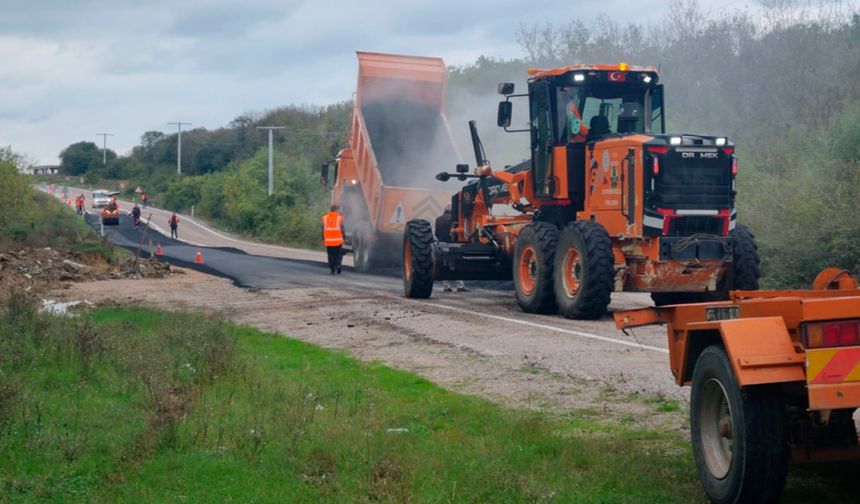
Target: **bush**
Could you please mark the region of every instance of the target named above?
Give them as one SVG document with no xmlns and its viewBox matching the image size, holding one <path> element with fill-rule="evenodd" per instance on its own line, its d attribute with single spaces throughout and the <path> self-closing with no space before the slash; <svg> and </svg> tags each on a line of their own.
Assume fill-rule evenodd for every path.
<svg viewBox="0 0 860 504">
<path fill-rule="evenodd" d="M 16 244 L 37 247 L 42 246 L 67 245 L 81 242 L 98 240 L 96 233 L 80 219 L 72 210 L 48 195 L 37 191 L 30 186 L 28 180 L 9 163 L 0 163 L 0 229 L 0 247 Z"/>
</svg>

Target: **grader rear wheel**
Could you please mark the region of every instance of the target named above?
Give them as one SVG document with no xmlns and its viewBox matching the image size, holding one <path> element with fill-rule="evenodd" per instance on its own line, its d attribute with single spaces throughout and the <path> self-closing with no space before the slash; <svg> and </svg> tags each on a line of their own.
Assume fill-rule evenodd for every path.
<svg viewBox="0 0 860 504">
<path fill-rule="evenodd" d="M 610 238 L 602 225 L 589 221 L 576 221 L 568 224 L 559 237 L 554 266 L 554 278 L 555 298 L 560 311 L 566 318 L 577 319 L 599 319 L 606 311 L 613 287 L 614 269 Z"/>
</svg>

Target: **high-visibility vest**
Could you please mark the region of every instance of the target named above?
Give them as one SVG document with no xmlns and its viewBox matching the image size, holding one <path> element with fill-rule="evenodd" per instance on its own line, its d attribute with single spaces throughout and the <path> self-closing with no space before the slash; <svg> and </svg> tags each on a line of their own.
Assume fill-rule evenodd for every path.
<svg viewBox="0 0 860 504">
<path fill-rule="evenodd" d="M 580 112 L 577 106 L 572 102 L 570 102 L 566 112 L 567 114 L 569 137 L 569 142 L 583 142 L 586 140 L 589 130 L 582 121 Z"/>
<path fill-rule="evenodd" d="M 343 218 L 339 213 L 332 211 L 322 217 L 324 245 L 327 247 L 334 247 L 343 245 L 344 241 L 343 234 L 341 229 L 343 224 Z"/>
</svg>

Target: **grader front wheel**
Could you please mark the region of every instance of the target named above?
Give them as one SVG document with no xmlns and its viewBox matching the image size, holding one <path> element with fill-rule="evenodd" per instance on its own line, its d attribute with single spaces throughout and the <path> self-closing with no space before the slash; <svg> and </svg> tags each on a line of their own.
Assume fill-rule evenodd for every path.
<svg viewBox="0 0 860 504">
<path fill-rule="evenodd" d="M 554 313 L 557 309 L 553 293 L 553 266 L 558 237 L 558 230 L 554 225 L 543 222 L 535 222 L 526 226 L 519 234 L 515 248 L 513 262 L 513 282 L 518 303 L 524 311 L 531 313 Z"/>
</svg>

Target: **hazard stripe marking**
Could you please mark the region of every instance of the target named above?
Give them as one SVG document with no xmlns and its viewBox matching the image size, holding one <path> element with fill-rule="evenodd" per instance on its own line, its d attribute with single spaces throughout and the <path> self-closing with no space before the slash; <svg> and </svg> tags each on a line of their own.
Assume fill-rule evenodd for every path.
<svg viewBox="0 0 860 504">
<path fill-rule="evenodd" d="M 822 369 L 813 375 L 808 374 L 814 377 L 810 383 L 827 383 L 848 381 L 849 376 L 854 376 L 859 373 L 858 368 L 860 368 L 860 348 L 850 348 L 846 349 L 837 349 L 830 359 L 822 358 L 820 362 L 826 362 Z"/>
</svg>

